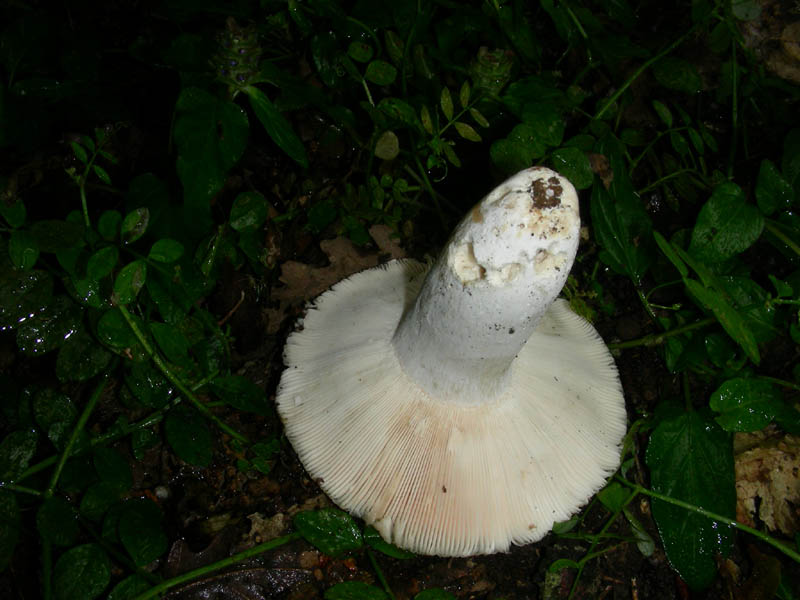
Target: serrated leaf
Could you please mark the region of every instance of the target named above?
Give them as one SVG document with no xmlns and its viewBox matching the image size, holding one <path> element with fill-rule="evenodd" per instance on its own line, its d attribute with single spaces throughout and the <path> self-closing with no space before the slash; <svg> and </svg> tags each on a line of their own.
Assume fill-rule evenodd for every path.
<svg viewBox="0 0 800 600">
<path fill-rule="evenodd" d="M 440 96 L 440 106 L 443 114 L 448 121 L 452 120 L 454 113 L 454 108 L 451 95 L 449 90 L 447 87 L 443 87 Z"/>
<path fill-rule="evenodd" d="M 473 127 L 465 123 L 456 121 L 453 124 L 456 130 L 461 137 L 469 141 L 477 142 L 481 142 L 481 137 L 475 130 Z"/>
<path fill-rule="evenodd" d="M 365 583 L 356 581 L 349 581 L 336 584 L 325 590 L 324 596 L 325 600 L 389 600 L 389 596 L 381 589 Z"/>
<path fill-rule="evenodd" d="M 281 114 L 270 100 L 260 89 L 253 86 L 246 86 L 243 91 L 248 95 L 252 107 L 258 118 L 273 141 L 291 158 L 304 168 L 308 168 L 308 161 L 304 146 L 293 130 L 287 119 Z"/>
<path fill-rule="evenodd" d="M 126 502 L 119 519 L 119 539 L 137 566 L 145 566 L 160 556 L 167 550 L 168 540 L 161 526 L 162 516 L 161 510 L 155 503 L 148 499 L 140 499 Z"/>
<path fill-rule="evenodd" d="M 111 576 L 110 562 L 107 556 L 98 544 L 86 544 L 72 548 L 59 557 L 54 569 L 53 578 L 53 588 L 56 600 L 93 600 L 101 595 L 110 582 Z"/>
<path fill-rule="evenodd" d="M 775 416 L 781 409 L 783 404 L 781 395 L 768 380 L 755 378 L 734 378 L 726 381 L 711 395 L 710 406 L 713 410 L 722 414 L 716 418 L 717 423 L 726 431 L 735 432 L 748 432 L 760 430 L 772 421 Z"/>
<path fill-rule="evenodd" d="M 729 436 L 712 421 L 705 420 L 697 412 L 689 412 L 661 422 L 651 435 L 646 454 L 646 462 L 650 468 L 652 490 L 734 519 L 736 500 L 732 447 Z M 692 589 L 700 590 L 711 584 L 717 573 L 716 556 L 728 557 L 732 549 L 733 531 L 729 526 L 718 523 L 700 515 L 658 499 L 652 499 L 652 510 L 669 562 Z"/>
<path fill-rule="evenodd" d="M 728 181 L 716 187 L 710 198 L 700 210 L 692 235 L 688 253 L 706 263 L 718 263 L 724 261 L 749 248 L 760 236 L 764 226 L 764 218 L 755 207 L 746 203 L 744 194 L 739 186 Z"/>
<path fill-rule="evenodd" d="M 339 509 L 333 508 L 327 508 L 315 511 L 304 511 L 297 514 L 294 518 L 294 526 L 302 536 L 322 552 L 330 556 L 337 556 L 360 549 L 362 545 L 362 537 L 357 524 L 350 515 Z"/>
<path fill-rule="evenodd" d="M 127 244 L 132 243 L 142 237 L 146 231 L 149 222 L 150 214 L 149 209 L 145 207 L 140 207 L 128 213 L 123 220 L 121 226 L 121 237 L 123 242 Z"/>
<path fill-rule="evenodd" d="M 178 457 L 188 463 L 202 467 L 209 466 L 213 455 L 213 437 L 204 418 L 196 410 L 180 406 L 169 412 L 164 422 L 166 437 L 168 442 Z"/>
</svg>

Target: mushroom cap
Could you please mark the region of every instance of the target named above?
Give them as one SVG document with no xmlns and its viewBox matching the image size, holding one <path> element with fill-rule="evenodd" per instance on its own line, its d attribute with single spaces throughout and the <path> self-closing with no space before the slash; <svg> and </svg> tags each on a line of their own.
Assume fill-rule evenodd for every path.
<svg viewBox="0 0 800 600">
<path fill-rule="evenodd" d="M 403 372 L 391 339 L 418 293 L 429 267 L 413 260 L 399 260 L 350 276 L 320 296 L 309 309 L 300 329 L 289 336 L 284 355 L 285 367 L 275 400 L 288 437 L 305 468 L 335 503 L 374 526 L 387 541 L 417 553 L 447 556 L 467 556 L 508 550 L 510 545 L 537 541 L 549 532 L 554 522 L 569 519 L 604 483 L 620 463 L 620 443 L 626 431 L 626 414 L 621 386 L 612 357 L 592 325 L 571 311 L 566 300 L 555 300 L 512 364 L 509 383 L 502 395 L 484 404 L 468 405 L 432 397 Z"/>
</svg>

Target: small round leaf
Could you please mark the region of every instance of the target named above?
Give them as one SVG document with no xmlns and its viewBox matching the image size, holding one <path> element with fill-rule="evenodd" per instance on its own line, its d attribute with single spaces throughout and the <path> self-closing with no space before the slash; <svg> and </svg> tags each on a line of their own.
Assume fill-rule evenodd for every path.
<svg viewBox="0 0 800 600">
<path fill-rule="evenodd" d="M 100 596 L 110 582 L 111 572 L 109 559 L 98 544 L 85 544 L 71 549 L 64 553 L 56 562 L 53 578 L 53 588 L 56 600 L 92 600 Z"/>
</svg>

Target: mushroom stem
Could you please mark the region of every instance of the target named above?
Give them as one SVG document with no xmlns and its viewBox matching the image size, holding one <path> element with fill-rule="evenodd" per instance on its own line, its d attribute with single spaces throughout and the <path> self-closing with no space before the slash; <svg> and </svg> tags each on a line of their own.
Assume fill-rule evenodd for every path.
<svg viewBox="0 0 800 600">
<path fill-rule="evenodd" d="M 489 193 L 458 225 L 445 249 L 427 274 L 416 300 L 403 317 L 392 340 L 398 361 L 407 375 L 432 397 L 468 405 L 492 402 L 502 394 L 508 385 L 513 361 L 563 287 L 575 257 L 579 240 L 580 223 L 577 193 L 569 181 L 549 169 L 534 166 L 516 174 Z"/>
</svg>

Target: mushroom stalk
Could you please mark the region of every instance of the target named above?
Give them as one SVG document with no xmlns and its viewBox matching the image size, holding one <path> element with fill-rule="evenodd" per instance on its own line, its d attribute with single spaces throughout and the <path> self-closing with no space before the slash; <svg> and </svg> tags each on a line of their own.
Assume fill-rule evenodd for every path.
<svg viewBox="0 0 800 600">
<path fill-rule="evenodd" d="M 408 376 L 433 397 L 469 405 L 493 401 L 505 392 L 513 361 L 563 287 L 577 251 L 580 225 L 577 193 L 568 180 L 545 168 L 529 168 L 515 175 L 489 193 L 459 224 L 445 249 L 431 268 L 413 305 L 404 316 L 392 339 L 398 360 Z"/>
</svg>

